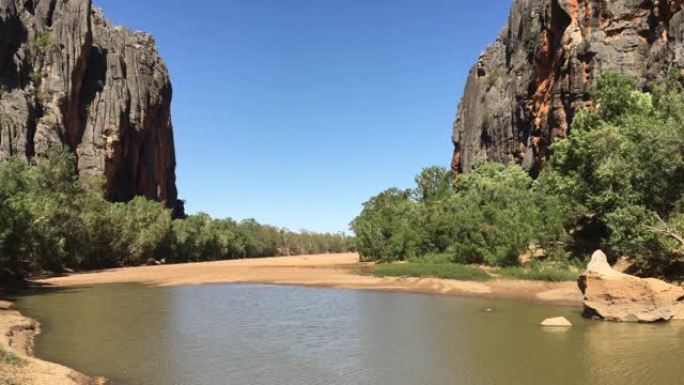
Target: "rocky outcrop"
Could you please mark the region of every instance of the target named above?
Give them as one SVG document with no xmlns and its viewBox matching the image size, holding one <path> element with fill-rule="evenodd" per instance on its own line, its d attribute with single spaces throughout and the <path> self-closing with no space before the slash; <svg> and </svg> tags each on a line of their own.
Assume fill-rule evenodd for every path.
<svg viewBox="0 0 684 385">
<path fill-rule="evenodd" d="M 470 72 L 453 130 L 454 155 L 451 168 L 457 173 L 468 172 L 482 157 L 502 163 L 516 162 L 536 176 L 548 155 L 549 146 L 554 139 L 567 136 L 574 115 L 579 109 L 592 104 L 588 94 L 592 82 L 601 71 L 610 69 L 637 77 L 643 83 L 660 80 L 671 71 L 684 69 L 684 0 L 515 0 L 506 26 L 495 43 L 486 49 Z"/>
<path fill-rule="evenodd" d="M 124 201 L 138 195 L 165 202 L 179 214 L 183 211 L 178 202 L 175 181 L 175 155 L 170 109 L 172 93 L 168 70 L 156 51 L 154 39 L 146 33 L 129 31 L 108 22 L 90 0 L 0 0 L 0 160 L 18 156 L 31 164 L 52 145 L 65 146 L 77 155 L 79 173 L 105 175 L 107 184 L 107 198 L 117 201 Z"/>
<path fill-rule="evenodd" d="M 658 322 L 674 320 L 684 321 L 684 288 L 672 285 L 660 280 L 650 278 L 644 279 L 618 272 L 611 268 L 604 253 L 598 250 L 593 256 L 587 270 L 578 280 L 578 284 L 585 297 L 584 300 L 585 316 L 598 318 L 610 321 L 627 322 Z"/>
</svg>

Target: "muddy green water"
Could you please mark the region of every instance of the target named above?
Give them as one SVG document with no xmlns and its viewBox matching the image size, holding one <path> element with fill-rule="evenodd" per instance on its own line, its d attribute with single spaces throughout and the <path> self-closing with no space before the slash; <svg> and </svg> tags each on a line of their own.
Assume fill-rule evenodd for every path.
<svg viewBox="0 0 684 385">
<path fill-rule="evenodd" d="M 18 299 L 19 309 L 43 322 L 43 333 L 37 341 L 37 354 L 44 359 L 58 362 L 90 374 L 107 376 L 117 385 L 305 385 L 314 384 L 395 385 L 582 385 L 684 385 L 684 325 L 635 325 L 603 323 L 581 320 L 578 309 L 552 307 L 517 301 L 468 299 L 440 296 L 255 285 L 216 285 L 189 287 L 153 288 L 129 284 L 88 287 L 28 295 Z M 568 330 L 543 329 L 537 324 L 549 316 L 566 316 L 576 325 Z"/>
</svg>

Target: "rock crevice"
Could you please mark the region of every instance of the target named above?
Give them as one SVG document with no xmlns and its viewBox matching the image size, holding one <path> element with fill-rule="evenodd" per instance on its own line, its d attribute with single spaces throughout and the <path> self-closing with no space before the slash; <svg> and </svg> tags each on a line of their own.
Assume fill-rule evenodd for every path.
<svg viewBox="0 0 684 385">
<path fill-rule="evenodd" d="M 0 0 L 0 160 L 18 156 L 30 163 L 37 161 L 36 156 L 55 144 L 65 146 L 77 156 L 79 173 L 106 176 L 106 196 L 113 201 L 125 201 L 139 195 L 164 202 L 182 215 L 182 206 L 178 201 L 175 180 L 175 155 L 170 108 L 172 91 L 168 70 L 157 52 L 154 39 L 146 33 L 134 32 L 111 24 L 89 0 Z"/>
<path fill-rule="evenodd" d="M 502 163 L 516 162 L 536 176 L 549 155 L 549 147 L 555 138 L 564 137 L 568 134 L 574 114 L 581 108 L 591 106 L 589 92 L 593 81 L 604 70 L 613 70 L 636 77 L 644 85 L 649 82 L 662 80 L 669 72 L 684 70 L 684 0 L 514 0 L 507 24 L 495 43 L 488 47 L 470 71 L 454 124 L 452 140 L 455 145 L 451 168 L 457 173 L 469 172 L 479 160 L 487 159 Z"/>
</svg>

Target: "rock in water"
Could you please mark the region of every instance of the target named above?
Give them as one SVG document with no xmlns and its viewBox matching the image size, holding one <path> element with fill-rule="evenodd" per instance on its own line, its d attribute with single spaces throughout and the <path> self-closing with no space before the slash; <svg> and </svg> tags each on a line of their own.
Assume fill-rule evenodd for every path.
<svg viewBox="0 0 684 385">
<path fill-rule="evenodd" d="M 541 324 L 541 326 L 550 327 L 571 327 L 572 323 L 564 317 L 554 317 L 556 318 L 551 318 L 544 320 Z"/>
<path fill-rule="evenodd" d="M 453 127 L 454 150 L 452 164 L 455 173 L 468 172 L 483 157 L 502 163 L 517 162 L 534 175 L 538 173 L 548 154 L 549 146 L 555 138 L 566 136 L 575 113 L 581 108 L 592 104 L 588 91 L 600 72 L 611 69 L 637 78 L 641 83 L 662 81 L 670 71 L 684 69 L 684 0 L 652 1 L 620 0 L 604 1 L 552 0 L 514 0 L 508 23 L 494 44 L 488 47 L 471 70 Z"/>
<path fill-rule="evenodd" d="M 645 279 L 617 272 L 611 268 L 604 253 L 596 250 L 586 272 L 579 277 L 578 284 L 584 296 L 585 316 L 598 318 L 610 321 L 627 322 L 654 322 L 669 321 L 673 319 L 684 320 L 684 288 L 669 284 L 663 281 L 651 278 Z"/>
<path fill-rule="evenodd" d="M 61 144 L 77 155 L 79 173 L 105 175 L 107 182 L 107 196 L 110 200 L 125 201 L 139 195 L 166 202 L 178 215 L 182 213 L 182 207 L 177 198 L 175 179 L 175 155 L 170 110 L 172 90 L 167 68 L 157 52 L 154 40 L 150 35 L 115 26 L 106 20 L 101 11 L 93 7 L 91 0 L 46 0 L 40 1 L 0 0 L 0 161 L 14 155 L 32 163 L 53 144 Z"/>
</svg>

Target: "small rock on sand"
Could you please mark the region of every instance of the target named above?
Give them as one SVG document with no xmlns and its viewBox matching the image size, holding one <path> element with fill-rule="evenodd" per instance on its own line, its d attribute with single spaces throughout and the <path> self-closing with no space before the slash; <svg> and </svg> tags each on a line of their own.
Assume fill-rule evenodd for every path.
<svg viewBox="0 0 684 385">
<path fill-rule="evenodd" d="M 564 317 L 557 317 L 555 318 L 551 318 L 544 320 L 541 324 L 541 326 L 552 327 L 571 327 L 572 323 Z"/>
</svg>

